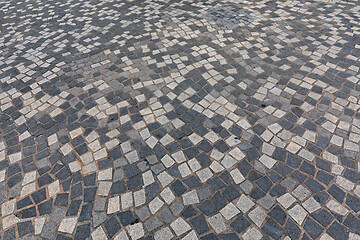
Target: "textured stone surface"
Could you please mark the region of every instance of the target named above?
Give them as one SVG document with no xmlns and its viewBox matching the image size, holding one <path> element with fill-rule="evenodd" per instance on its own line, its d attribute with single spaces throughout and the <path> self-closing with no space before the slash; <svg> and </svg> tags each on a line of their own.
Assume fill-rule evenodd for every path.
<svg viewBox="0 0 360 240">
<path fill-rule="evenodd" d="M 258 1 L 217 0 L 201 1 L 139 1 L 40 0 L 36 1 L 0 1 L 0 187 L 1 239 L 232 239 L 360 239 L 360 166 L 359 162 L 360 122 L 360 54 L 359 3 L 355 1 L 329 0 L 291 1 L 262 0 Z"/>
</svg>

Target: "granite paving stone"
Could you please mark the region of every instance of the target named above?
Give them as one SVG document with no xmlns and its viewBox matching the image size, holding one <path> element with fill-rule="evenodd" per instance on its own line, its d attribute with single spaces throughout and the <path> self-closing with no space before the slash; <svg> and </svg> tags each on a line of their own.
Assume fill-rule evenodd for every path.
<svg viewBox="0 0 360 240">
<path fill-rule="evenodd" d="M 52 0 L 20 1 L 0 1 L 0 200 L 0 239 L 180 239 L 185 240 L 208 239 L 322 239 L 360 239 L 360 147 L 360 55 L 359 2 L 355 0 L 321 0 L 299 1 L 261 0 L 257 1 L 221 0 L 198 1 L 188 0 L 105 1 L 75 0 L 56 1 Z"/>
</svg>

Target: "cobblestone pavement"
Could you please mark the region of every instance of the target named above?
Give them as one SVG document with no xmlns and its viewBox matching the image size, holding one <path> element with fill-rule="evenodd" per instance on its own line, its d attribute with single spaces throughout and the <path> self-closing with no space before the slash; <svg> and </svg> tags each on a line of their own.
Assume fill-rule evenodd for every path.
<svg viewBox="0 0 360 240">
<path fill-rule="evenodd" d="M 203 0 L 36 0 L 16 1 L 0 0 L 0 173 L 1 239 L 107 239 L 182 240 L 291 239 L 360 239 L 360 166 L 359 162 L 360 120 L 360 1 L 324 0 Z"/>
</svg>

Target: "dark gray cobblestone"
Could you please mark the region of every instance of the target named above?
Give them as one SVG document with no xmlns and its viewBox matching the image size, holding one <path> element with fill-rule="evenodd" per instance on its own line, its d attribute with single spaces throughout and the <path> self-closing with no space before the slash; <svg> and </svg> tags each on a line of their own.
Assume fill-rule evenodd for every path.
<svg viewBox="0 0 360 240">
<path fill-rule="evenodd" d="M 217 0 L 203 1 L 137 1 L 38 0 L 34 1 L 0 1 L 0 179 L 1 239 L 134 239 L 153 240 L 174 239 L 192 240 L 201 239 L 245 240 L 274 239 L 360 239 L 360 166 L 359 162 L 360 120 L 360 61 L 359 3 L 355 1 L 329 0 L 295 1 L 262 0 L 258 1 Z"/>
</svg>

